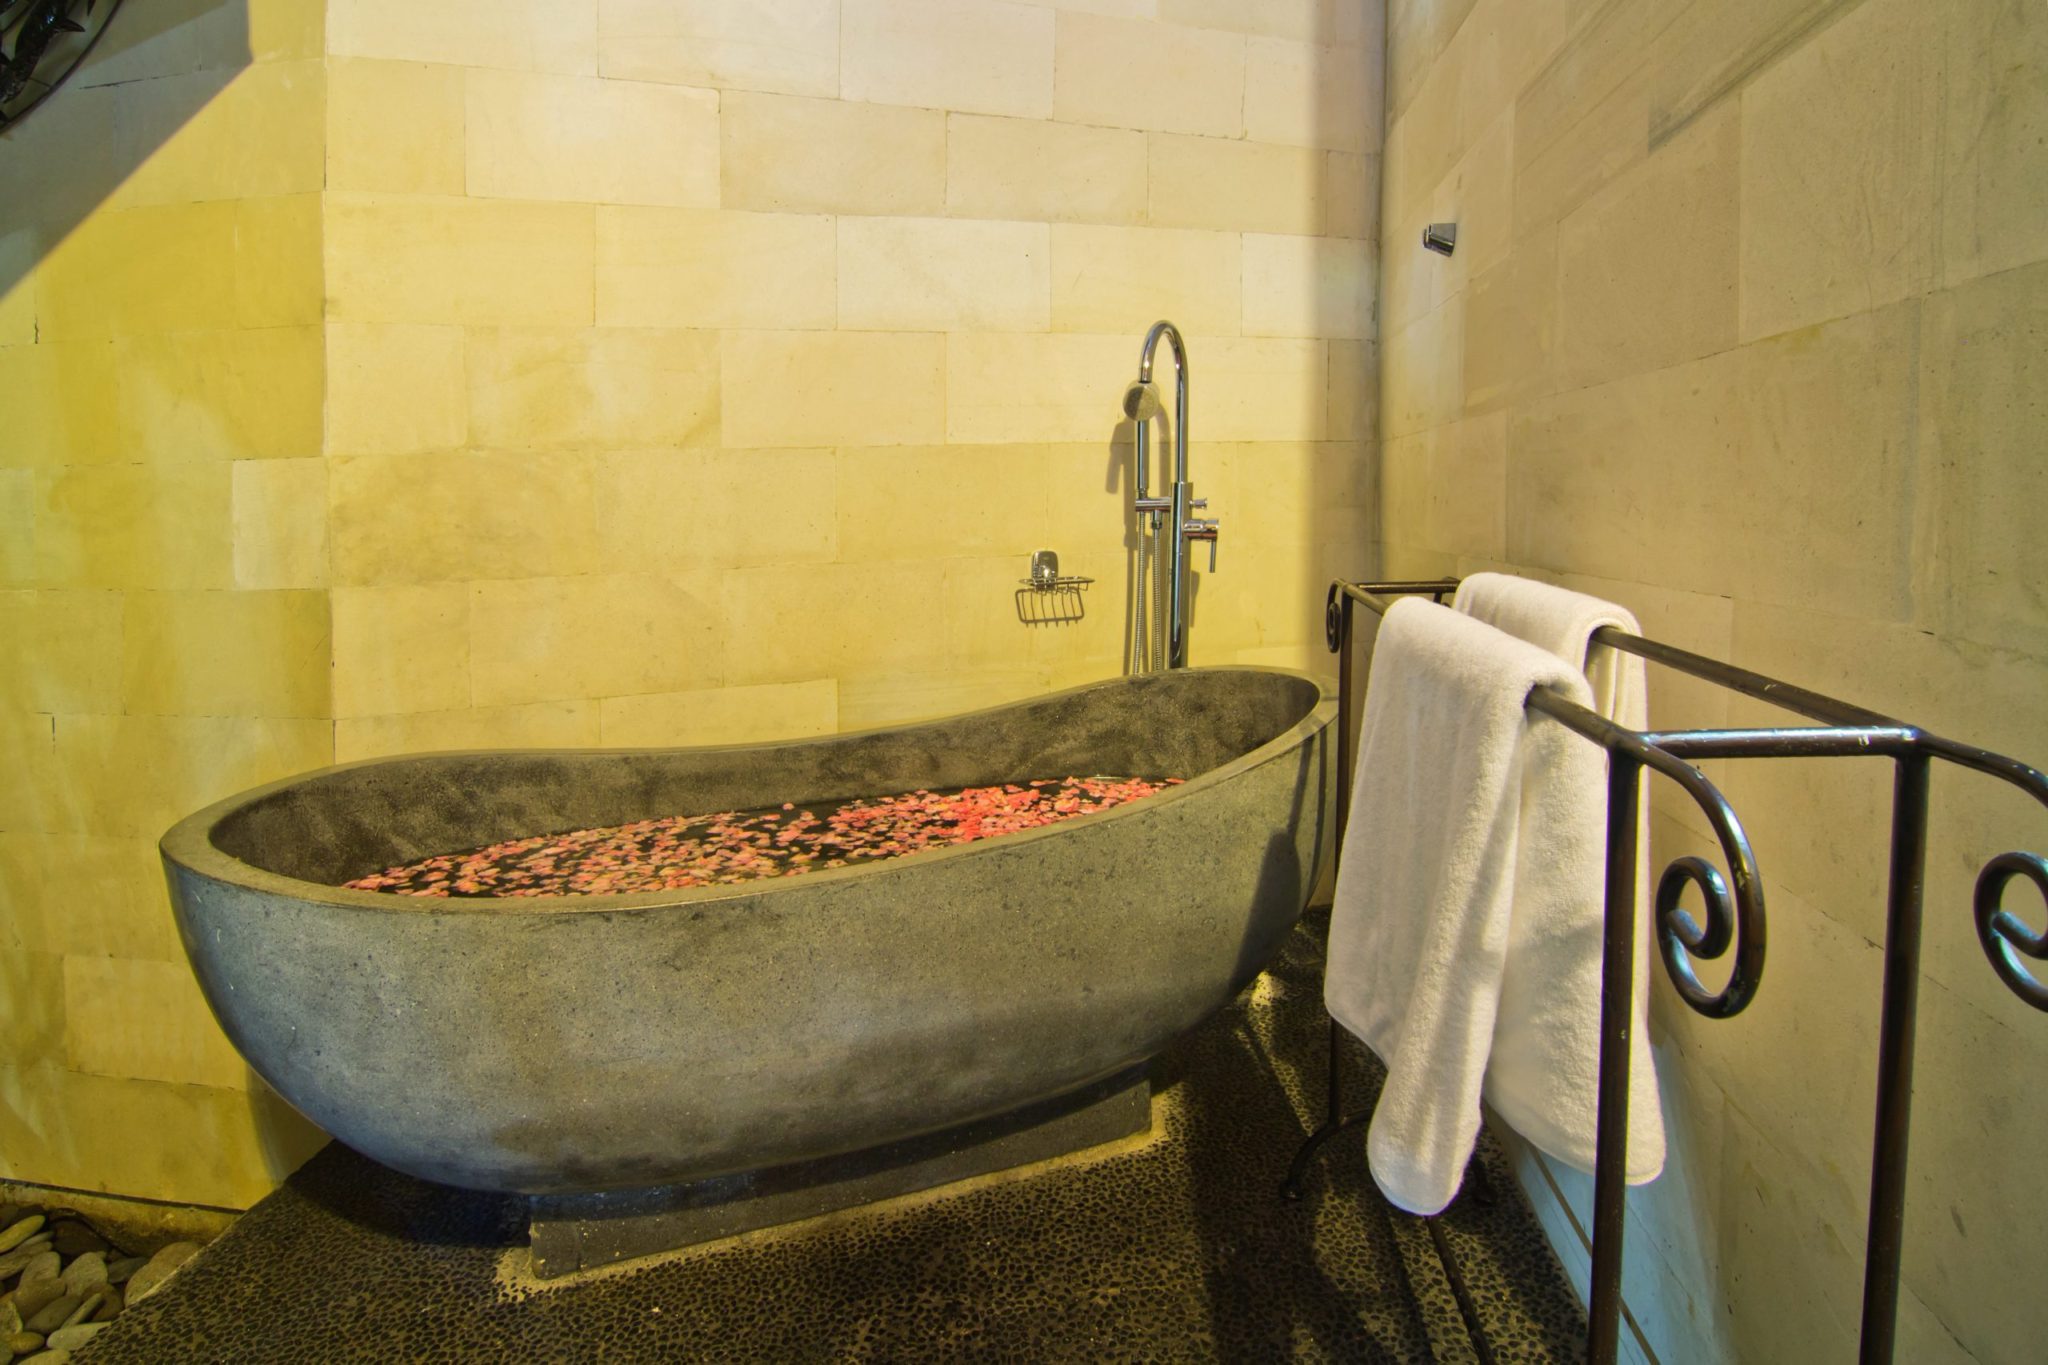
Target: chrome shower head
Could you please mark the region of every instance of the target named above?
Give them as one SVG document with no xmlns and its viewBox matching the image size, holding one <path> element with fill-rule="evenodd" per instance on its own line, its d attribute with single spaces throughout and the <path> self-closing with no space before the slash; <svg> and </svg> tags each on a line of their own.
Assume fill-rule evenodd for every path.
<svg viewBox="0 0 2048 1365">
<path fill-rule="evenodd" d="M 1126 389 L 1123 400 L 1123 410 L 1126 416 L 1137 422 L 1143 423 L 1161 415 L 1164 410 L 1157 385 L 1149 380 L 1137 380 Z"/>
</svg>

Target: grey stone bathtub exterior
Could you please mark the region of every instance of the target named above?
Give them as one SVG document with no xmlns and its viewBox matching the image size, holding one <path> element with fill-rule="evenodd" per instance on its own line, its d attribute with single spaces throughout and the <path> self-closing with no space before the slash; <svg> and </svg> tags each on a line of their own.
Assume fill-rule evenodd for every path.
<svg viewBox="0 0 2048 1365">
<path fill-rule="evenodd" d="M 1068 1093 L 1143 1062 L 1225 1003 L 1263 967 L 1303 910 L 1332 844 L 1335 700 L 1314 680 L 1273 670 L 1229 668 L 1119 679 L 928 724 L 759 746 L 629 751 L 511 751 L 394 757 L 331 768 L 231 798 L 180 822 L 161 842 L 178 925 L 200 983 L 227 1035 L 273 1089 L 339 1140 L 399 1170 L 458 1187 L 561 1195 L 685 1181 L 868 1148 Z M 1186 776 L 1170 792 L 1039 830 L 872 864 L 734 885 L 619 896 L 435 900 L 342 889 L 340 882 L 415 858 L 521 836 L 653 817 L 1067 775 Z"/>
</svg>

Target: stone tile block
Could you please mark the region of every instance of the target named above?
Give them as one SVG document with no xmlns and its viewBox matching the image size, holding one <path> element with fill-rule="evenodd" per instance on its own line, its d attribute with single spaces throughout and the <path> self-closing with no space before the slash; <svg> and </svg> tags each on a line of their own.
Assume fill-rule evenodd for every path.
<svg viewBox="0 0 2048 1365">
<path fill-rule="evenodd" d="M 1984 278 L 1928 299 L 1920 347 L 1920 437 L 1929 484 L 1921 495 L 1932 511 L 1933 541 L 1918 556 L 1944 631 L 2048 659 L 2047 555 L 2039 533 L 2037 512 L 2048 492 L 2048 474 L 2039 458 L 2040 396 L 2048 382 L 2042 341 L 2048 334 L 2048 265 L 2036 265 Z"/>
<path fill-rule="evenodd" d="M 332 594 L 333 634 L 333 712 L 340 721 L 464 709 L 470 704 L 468 585 L 457 582 L 376 587 L 337 587 Z"/>
<path fill-rule="evenodd" d="M 412 322 L 437 325 L 572 326 L 590 324 L 594 315 L 594 210 L 591 206 L 330 193 L 325 198 L 327 315 L 330 322 Z"/>
<path fill-rule="evenodd" d="M 1327 159 L 1314 149 L 1154 132 L 1149 141 L 1150 171 L 1148 214 L 1151 225 L 1234 231 L 1313 234 L 1319 231 L 1324 214 L 1322 179 Z"/>
<path fill-rule="evenodd" d="M 838 316 L 843 328 L 873 331 L 1011 330 L 1040 332 L 1048 327 L 1051 294 L 1049 229 L 1045 224 L 936 219 L 842 217 L 838 221 Z"/>
<path fill-rule="evenodd" d="M 704 571 L 669 575 L 601 576 L 520 579 L 473 584 L 469 618 L 472 691 L 476 706 L 489 707 L 696 689 L 721 684 L 723 671 L 719 573 Z"/>
<path fill-rule="evenodd" d="M 1380 404 L 1382 434 L 1390 439 L 1454 422 L 1463 412 L 1465 403 L 1464 361 L 1465 298 L 1461 295 L 1390 336 L 1383 351 Z"/>
<path fill-rule="evenodd" d="M 321 591 L 131 592 L 126 597 L 123 627 L 123 710 L 130 715 L 222 716 L 320 718 L 330 715 L 331 638 L 327 595 Z"/>
<path fill-rule="evenodd" d="M 1558 277 L 1555 232 L 1545 231 L 1519 242 L 1506 260 L 1474 278 L 1465 298 L 1463 376 L 1466 410 L 1476 412 L 1522 402 L 1549 393 L 1554 387 Z"/>
<path fill-rule="evenodd" d="M 247 1088 L 247 1066 L 220 1030 L 187 964 L 112 957 L 69 957 L 62 960 L 62 999 L 70 1022 L 63 1037 L 63 1059 L 71 1071 L 94 1075 L 233 1089 Z"/>
<path fill-rule="evenodd" d="M 13 663 L 0 677 L 0 708 L 22 713 L 117 713 L 121 708 L 122 594 L 113 590 L 0 591 L 0 645 Z"/>
<path fill-rule="evenodd" d="M 846 100 L 1034 118 L 1051 117 L 1054 103 L 1054 13 L 1047 9 L 1000 0 L 840 0 L 840 96 Z"/>
<path fill-rule="evenodd" d="M 837 683 L 830 678 L 809 681 L 604 699 L 600 707 L 601 741 L 607 747 L 651 748 L 767 743 L 780 740 L 831 734 L 838 730 Z"/>
<path fill-rule="evenodd" d="M 75 1189 L 132 1195 L 139 1190 L 163 1202 L 243 1209 L 270 1192 L 281 1175 L 297 1167 L 328 1139 L 245 1073 L 246 1089 L 176 1084 L 73 1072 L 52 1061 L 30 1066 L 0 1065 L 0 1083 L 22 1103 L 0 1116 L 6 1175 L 31 1177 Z M 136 1132 L 154 1133 L 155 1141 L 135 1143 Z"/>
<path fill-rule="evenodd" d="M 1158 0 L 1158 17 L 1172 23 L 1305 42 L 1356 44 L 1377 36 L 1372 13 L 1376 7 L 1351 0 Z"/>
<path fill-rule="evenodd" d="M 0 834 L 0 893 L 9 905 L 14 928 L 27 951 L 56 956 L 117 957 L 181 963 L 186 961 L 170 908 L 155 836 L 105 837 L 18 832 Z M 60 970 L 50 978 L 61 989 Z"/>
<path fill-rule="evenodd" d="M 1857 8 L 1862 0 L 1735 0 L 1731 3 L 1687 6 L 1648 45 L 1643 57 L 1652 79 L 1650 132 L 1653 146 L 1663 143 L 1714 104 L 1770 70 L 1782 57 L 1796 60 L 1812 41 L 1825 41 L 1824 29 L 1831 21 Z"/>
<path fill-rule="evenodd" d="M 1559 378 L 1567 386 L 1585 385 L 1710 354 L 1734 343 L 1737 325 L 1739 124 L 1730 105 L 1695 124 L 1651 159 L 1608 187 L 1560 227 Z"/>
<path fill-rule="evenodd" d="M 1141 333 L 1160 317 L 1170 318 L 1187 333 L 1232 334 L 1239 330 L 1246 270 L 1243 242 L 1237 234 L 1172 229 L 1058 224 L 1052 228 L 1052 326 L 1057 331 Z"/>
<path fill-rule="evenodd" d="M 1015 555 L 1024 578 L 1030 553 L 1046 541 L 1048 489 L 1043 460 L 1037 448 L 996 446 L 964 452 L 953 446 L 872 449 L 848 448 L 838 452 L 838 537 L 840 558 L 850 563 Z"/>
<path fill-rule="evenodd" d="M 229 329 L 237 325 L 236 237 L 238 205 L 222 201 L 148 206 L 98 212 L 81 223 L 44 257 L 37 279 L 39 337 L 54 340 L 119 336 L 197 328 Z"/>
<path fill-rule="evenodd" d="M 468 73 L 466 88 L 466 191 L 471 197 L 716 208 L 720 201 L 719 96 L 706 90 L 606 78 L 479 70 Z"/>
<path fill-rule="evenodd" d="M 36 492 L 36 549 L 39 583 L 51 587 L 116 587 L 170 589 L 227 588 L 232 582 L 231 466 L 226 461 L 169 465 L 77 466 L 38 476 Z"/>
<path fill-rule="evenodd" d="M 112 87 L 118 158 L 135 169 L 114 194 L 112 201 L 124 207 L 317 193 L 324 184 L 325 70 L 319 59 L 248 66 L 223 85 L 219 72 L 205 72 L 131 81 Z"/>
<path fill-rule="evenodd" d="M 1191 437 L 1196 441 L 1316 441 L 1328 434 L 1328 345 L 1316 339 L 1245 338 L 1204 339 L 1191 361 L 1201 378 L 1198 426 Z"/>
<path fill-rule="evenodd" d="M 1942 8 L 1891 0 L 1869 0 L 1771 66 L 1741 95 L 1741 336 L 1762 337 L 1882 306 L 1926 290 L 1938 273 Z M 1811 0 L 1799 10 L 1834 8 Z"/>
<path fill-rule="evenodd" d="M 512 748 L 587 749 L 599 744 L 599 703 L 592 701 L 556 702 L 342 719 L 336 723 L 337 762 L 415 753 Z"/>
<path fill-rule="evenodd" d="M 1247 336 L 1362 338 L 1372 333 L 1376 258 L 1353 241 L 1305 236 L 1246 234 L 1243 239 L 1243 331 Z"/>
<path fill-rule="evenodd" d="M 836 320 L 837 247 L 833 221 L 825 216 L 682 209 L 599 207 L 597 217 L 597 317 L 603 326 L 789 329 L 832 328 Z"/>
<path fill-rule="evenodd" d="M 465 71 L 462 67 L 334 56 L 328 63 L 326 118 L 326 186 L 333 190 L 407 194 L 461 196 L 465 187 Z"/>
<path fill-rule="evenodd" d="M 1945 280 L 1952 285 L 1981 274 L 2048 259 L 2048 225 L 2037 207 L 2048 195 L 2048 18 L 2035 6 L 2022 3 L 1943 7 L 1948 19 L 1944 88 L 1943 209 L 1942 248 Z"/>
<path fill-rule="evenodd" d="M 716 450 L 692 451 L 628 451 L 605 457 L 598 472 L 598 525 L 606 566 L 620 570 L 663 572 L 692 568 L 719 569 L 766 563 L 797 563 L 835 559 L 839 551 L 836 523 L 838 477 L 835 457 L 830 450 Z"/>
<path fill-rule="evenodd" d="M 723 444 L 729 448 L 926 444 L 943 439 L 947 418 L 947 339 L 937 335 L 876 333 L 730 332 L 723 334 Z"/>
<path fill-rule="evenodd" d="M 945 567 L 931 562 L 899 561 L 870 564 L 828 564 L 742 568 L 724 574 L 723 615 L 725 638 L 745 645 L 730 652 L 724 680 L 729 687 L 830 678 L 839 679 L 842 728 L 866 724 L 845 710 L 850 678 L 927 678 L 946 664 L 949 627 L 943 611 L 930 609 L 942 590 Z"/>
<path fill-rule="evenodd" d="M 1148 172 L 1144 133 L 1035 120 L 954 114 L 947 117 L 945 136 L 945 212 L 957 217 L 1135 225 L 1145 220 Z"/>
<path fill-rule="evenodd" d="M 120 338 L 113 351 L 118 373 L 114 387 L 118 449 L 122 458 L 163 462 L 235 459 L 301 458 L 319 455 L 322 441 L 323 338 L 319 327 L 153 333 Z"/>
<path fill-rule="evenodd" d="M 330 462 L 332 573 L 336 587 L 590 572 L 597 558 L 593 457 L 579 451 L 458 452 L 419 455 L 336 457 Z"/>
<path fill-rule="evenodd" d="M 1360 154 L 1379 150 L 1379 54 L 1356 46 L 1332 47 L 1277 38 L 1254 37 L 1247 41 L 1243 118 L 1245 135 L 1253 141 L 1334 149 Z"/>
<path fill-rule="evenodd" d="M 276 328 L 320 325 L 327 317 L 324 270 L 322 260 L 325 196 L 310 194 L 239 200 L 234 205 L 234 324 L 243 328 Z"/>
<path fill-rule="evenodd" d="M 646 444 L 669 448 L 717 443 L 719 412 L 718 334 L 704 331 L 612 328 L 564 329 L 473 329 L 467 343 L 470 439 L 479 446 L 501 448 L 613 448 Z"/>
<path fill-rule="evenodd" d="M 334 323 L 326 326 L 326 451 L 338 454 L 400 454 L 455 449 L 466 443 L 469 432 L 464 331 L 453 325 Z"/>
<path fill-rule="evenodd" d="M 945 440 L 956 443 L 995 444 L 1050 441 L 1110 442 L 1122 421 L 1121 396 L 1136 369 L 1138 337 L 1070 334 L 955 333 L 944 338 Z"/>
<path fill-rule="evenodd" d="M 1058 15 L 1056 73 L 1051 114 L 1062 122 L 1233 138 L 1244 136 L 1246 115 L 1246 41 L 1240 35 L 1140 20 L 1068 12 Z M 1269 76 L 1266 98 L 1280 102 L 1273 88 L 1287 83 L 1283 73 Z M 1281 116 L 1262 104 L 1261 115 Z"/>
<path fill-rule="evenodd" d="M 825 213 L 937 215 L 945 208 L 948 146 L 946 116 L 935 111 L 847 101 L 728 92 L 721 96 L 721 204 L 728 209 Z"/>
<path fill-rule="evenodd" d="M 419 6 L 403 0 L 333 0 L 327 12 L 327 45 L 330 55 L 445 63 L 508 70 L 593 75 L 597 73 L 599 0 L 444 0 L 432 6 Z"/>
<path fill-rule="evenodd" d="M 12 414 L 6 448 L 0 451 L 0 466 L 46 468 L 117 461 L 122 455 L 119 427 L 119 369 L 112 341 L 45 342 L 0 348 L 0 409 Z"/>
<path fill-rule="evenodd" d="M 1377 154 L 1362 156 L 1333 151 L 1328 156 L 1322 184 L 1324 215 L 1321 232 L 1324 236 L 1363 240 L 1376 250 L 1380 234 L 1381 159 Z"/>
<path fill-rule="evenodd" d="M 669 83 L 678 85 L 831 97 L 839 92 L 840 0 L 598 0 L 598 53 L 600 74 L 608 78 Z"/>
<path fill-rule="evenodd" d="M 199 716 L 129 716 L 57 716 L 49 826 L 64 832 L 156 838 L 184 816 L 235 793 L 332 763 L 334 726 L 329 720 Z"/>
</svg>

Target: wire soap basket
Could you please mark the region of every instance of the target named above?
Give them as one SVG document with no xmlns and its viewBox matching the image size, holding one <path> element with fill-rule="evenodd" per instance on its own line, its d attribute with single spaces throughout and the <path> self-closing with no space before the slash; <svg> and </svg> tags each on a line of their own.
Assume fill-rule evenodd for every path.
<svg viewBox="0 0 2048 1365">
<path fill-rule="evenodd" d="M 1031 559 L 1030 576 L 1022 580 L 1015 594 L 1018 619 L 1028 626 L 1060 624 L 1080 621 L 1085 615 L 1084 591 L 1095 581 L 1092 577 L 1061 574 L 1058 553 L 1048 549 L 1035 551 Z"/>
</svg>

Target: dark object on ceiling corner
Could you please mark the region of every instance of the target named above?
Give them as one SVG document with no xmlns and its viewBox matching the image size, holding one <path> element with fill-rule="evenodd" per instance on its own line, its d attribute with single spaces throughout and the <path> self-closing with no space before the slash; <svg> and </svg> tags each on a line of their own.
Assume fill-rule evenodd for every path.
<svg viewBox="0 0 2048 1365">
<path fill-rule="evenodd" d="M 0 0 L 0 133 L 11 129 L 24 117 L 46 100 L 87 56 L 118 9 L 121 0 Z"/>
</svg>

